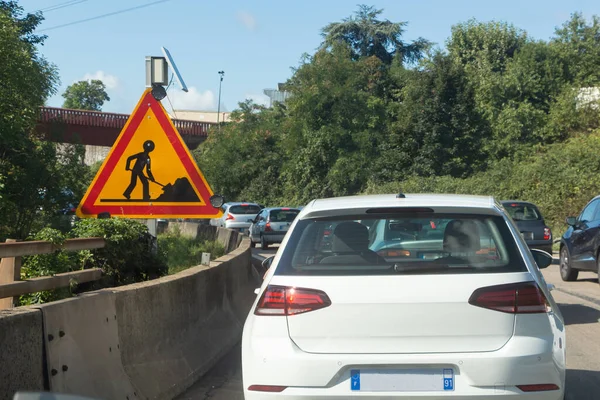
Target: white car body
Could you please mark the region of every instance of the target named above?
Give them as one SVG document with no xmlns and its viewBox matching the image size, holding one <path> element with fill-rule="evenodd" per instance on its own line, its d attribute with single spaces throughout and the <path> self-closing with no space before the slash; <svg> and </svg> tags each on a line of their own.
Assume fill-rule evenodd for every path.
<svg viewBox="0 0 600 400">
<path fill-rule="evenodd" d="M 211 219 L 210 224 L 214 226 L 235 230 L 239 231 L 243 233 L 247 233 L 254 220 L 262 208 L 256 203 L 240 202 L 236 202 L 234 203 L 226 203 L 222 206 L 223 214 L 221 218 Z M 231 210 L 234 209 L 238 209 L 242 207 L 252 207 L 256 212 L 248 213 L 238 213 Z"/>
<path fill-rule="evenodd" d="M 499 203 L 488 197 L 445 195 L 406 195 L 404 199 L 389 195 L 361 196 L 316 200 L 307 205 L 296 218 L 273 260 L 244 326 L 242 345 L 242 368 L 245 399 L 406 399 L 512 399 L 563 400 L 565 384 L 565 328 L 563 318 L 526 243 Z M 428 207 L 437 212 L 498 217 L 505 221 L 509 233 L 526 268 L 520 272 L 490 273 L 367 275 L 295 275 L 277 273 L 282 256 L 297 227 L 303 220 L 341 215 L 365 215 L 367 208 Z M 533 288 L 543 295 L 546 308 L 535 313 L 503 312 L 469 304 L 477 289 L 504 284 L 520 287 L 514 296 L 517 305 L 518 294 Z M 299 308 L 288 308 L 283 315 L 277 314 L 278 310 L 258 309 L 267 290 L 274 302 L 279 286 L 286 301 L 303 294 L 303 287 L 312 293 L 323 293 L 325 301 L 312 311 L 293 313 Z M 452 389 L 429 388 L 438 379 Z"/>
</svg>

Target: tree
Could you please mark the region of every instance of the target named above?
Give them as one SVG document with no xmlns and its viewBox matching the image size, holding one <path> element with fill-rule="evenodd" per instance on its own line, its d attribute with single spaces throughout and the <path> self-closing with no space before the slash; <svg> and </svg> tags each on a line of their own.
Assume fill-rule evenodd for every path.
<svg viewBox="0 0 600 400">
<path fill-rule="evenodd" d="M 69 86 L 62 95 L 65 99 L 63 106 L 65 108 L 84 110 L 88 110 L 101 111 L 103 105 L 105 101 L 111 101 L 105 90 L 106 86 L 101 80 L 91 80 L 89 81 L 79 81 Z"/>
<path fill-rule="evenodd" d="M 390 65 L 395 56 L 401 61 L 414 62 L 421 58 L 425 50 L 430 46 L 430 42 L 422 38 L 416 40 L 409 44 L 401 40 L 407 22 L 392 22 L 386 19 L 381 21 L 378 17 L 383 11 L 376 9 L 372 6 L 359 5 L 355 15 L 344 19 L 340 22 L 331 23 L 322 29 L 323 40 L 322 48 L 330 48 L 336 43 L 342 42 L 348 44 L 352 50 L 352 58 L 376 56 L 386 64 Z"/>
</svg>

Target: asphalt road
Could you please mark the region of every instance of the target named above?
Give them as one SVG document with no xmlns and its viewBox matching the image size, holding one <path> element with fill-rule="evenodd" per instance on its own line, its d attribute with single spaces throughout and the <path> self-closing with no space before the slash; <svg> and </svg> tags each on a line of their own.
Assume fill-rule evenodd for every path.
<svg viewBox="0 0 600 400">
<path fill-rule="evenodd" d="M 565 400 L 600 400 L 600 286 L 597 279 L 597 275 L 593 273 L 580 273 L 579 280 L 575 282 L 563 282 L 559 274 L 558 265 L 552 265 L 543 271 L 546 281 L 555 285 L 553 295 L 559 306 L 564 316 L 567 329 L 567 376 Z M 227 399 L 236 400 L 243 400 L 241 370 L 241 358 L 240 347 L 236 346 L 220 363 L 183 395 L 178 399 L 195 400 L 204 399 L 223 400 Z M 260 249 L 253 249 L 253 255 L 263 257 L 275 254 L 276 248 L 264 251 Z"/>
</svg>

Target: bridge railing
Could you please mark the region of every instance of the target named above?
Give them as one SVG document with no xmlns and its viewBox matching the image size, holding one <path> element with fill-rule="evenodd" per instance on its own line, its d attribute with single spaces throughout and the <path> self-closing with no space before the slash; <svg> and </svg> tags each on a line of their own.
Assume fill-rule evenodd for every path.
<svg viewBox="0 0 600 400">
<path fill-rule="evenodd" d="M 98 268 L 89 269 L 58 274 L 20 281 L 21 269 L 21 257 L 42 254 L 50 254 L 57 250 L 76 251 L 103 248 L 107 244 L 103 238 L 78 238 L 66 240 L 61 246 L 47 241 L 30 241 L 18 242 L 13 239 L 7 239 L 6 243 L 0 243 L 0 310 L 14 307 L 13 298 L 26 294 L 55 289 L 69 286 L 73 280 L 79 283 L 89 282 L 99 280 L 102 275 L 102 270 Z"/>
<path fill-rule="evenodd" d="M 129 114 L 122 114 L 96 111 L 80 110 L 50 107 L 41 107 L 40 110 L 39 122 L 48 123 L 58 121 L 69 124 L 107 128 L 122 129 L 125 125 L 129 117 Z M 185 120 L 173 119 L 171 120 L 181 135 L 207 136 L 209 128 L 215 123 Z"/>
</svg>

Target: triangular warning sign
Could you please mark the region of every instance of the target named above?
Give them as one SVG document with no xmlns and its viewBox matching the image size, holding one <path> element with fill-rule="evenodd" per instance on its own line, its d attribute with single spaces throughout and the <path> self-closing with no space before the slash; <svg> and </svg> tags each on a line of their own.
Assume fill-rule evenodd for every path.
<svg viewBox="0 0 600 400">
<path fill-rule="evenodd" d="M 103 163 L 77 209 L 77 216 L 82 217 L 93 217 L 106 212 L 115 217 L 142 218 L 219 218 L 223 213 L 208 202 L 213 193 L 161 103 L 152 96 L 151 90 L 147 88 Z"/>
</svg>

